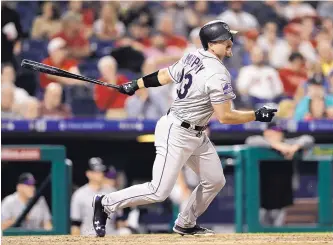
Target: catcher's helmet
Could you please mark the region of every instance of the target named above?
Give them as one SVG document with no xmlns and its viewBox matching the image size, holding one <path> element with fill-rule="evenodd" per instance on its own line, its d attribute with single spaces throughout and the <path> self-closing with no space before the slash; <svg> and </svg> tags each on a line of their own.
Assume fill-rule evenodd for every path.
<svg viewBox="0 0 333 245">
<path fill-rule="evenodd" d="M 208 48 L 208 43 L 211 42 L 223 40 L 227 40 L 231 39 L 233 42 L 233 34 L 234 34 L 238 33 L 236 32 L 238 31 L 230 30 L 229 25 L 224 22 L 219 20 L 215 20 L 208 23 L 203 26 L 200 30 L 199 34 L 202 45 L 205 50 L 209 49 Z"/>
</svg>

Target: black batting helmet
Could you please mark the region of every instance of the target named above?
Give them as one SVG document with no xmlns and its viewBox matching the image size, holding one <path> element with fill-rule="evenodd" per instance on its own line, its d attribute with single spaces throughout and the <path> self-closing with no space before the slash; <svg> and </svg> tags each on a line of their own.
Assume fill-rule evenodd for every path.
<svg viewBox="0 0 333 245">
<path fill-rule="evenodd" d="M 205 50 L 209 49 L 208 48 L 208 43 L 211 42 L 223 40 L 227 40 L 231 39 L 233 42 L 233 34 L 234 34 L 238 33 L 236 32 L 238 31 L 230 30 L 229 25 L 224 22 L 219 20 L 215 20 L 208 23 L 203 26 L 200 30 L 199 34 L 202 45 Z"/>
</svg>

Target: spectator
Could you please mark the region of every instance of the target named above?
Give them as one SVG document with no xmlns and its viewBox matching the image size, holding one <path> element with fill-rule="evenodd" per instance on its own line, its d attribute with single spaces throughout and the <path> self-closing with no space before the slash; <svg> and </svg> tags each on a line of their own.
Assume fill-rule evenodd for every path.
<svg viewBox="0 0 333 245">
<path fill-rule="evenodd" d="M 293 164 L 288 163 L 274 162 L 273 161 L 262 163 L 260 167 L 261 172 L 260 177 L 260 191 L 261 195 L 260 222 L 264 225 L 282 226 L 285 221 L 286 211 L 286 207 L 293 204 L 293 199 L 292 190 L 297 188 L 299 180 L 298 174 L 295 168 L 295 159 Z M 294 159 L 294 155 L 300 150 L 311 148 L 314 144 L 314 138 L 306 134 L 296 138 L 286 138 L 282 129 L 277 123 L 270 123 L 262 135 L 248 137 L 245 143 L 250 146 L 269 147 L 281 153 L 286 160 L 290 160 Z M 270 194 L 274 192 L 274 196 Z"/>
<path fill-rule="evenodd" d="M 2 202 L 1 212 L 2 216 L 1 221 L 1 225 L 2 231 L 10 227 L 15 223 L 17 219 L 25 209 L 30 199 L 35 196 L 35 186 L 36 182 L 34 176 L 30 173 L 22 173 L 19 177 L 18 182 L 16 186 L 16 192 L 4 198 Z M 48 206 L 44 197 L 40 197 L 36 203 L 22 222 L 20 227 L 25 229 L 32 230 L 41 229 L 48 230 L 52 230 L 51 215 Z"/>
<path fill-rule="evenodd" d="M 282 119 L 292 119 L 295 110 L 296 104 L 294 100 L 288 99 L 283 99 L 279 104 L 279 108 L 277 114 L 276 113 L 277 117 L 278 117 Z"/>
<path fill-rule="evenodd" d="M 159 118 L 163 115 L 165 115 L 171 103 L 169 95 L 170 95 L 171 86 L 162 86 L 162 87 L 151 89 L 143 89 L 137 93 L 133 96 L 129 97 L 125 102 L 125 107 L 127 114 L 129 118 L 144 119 L 150 119 L 155 120 Z M 155 71 L 156 71 L 156 67 L 154 63 L 149 61 L 144 64 L 143 69 L 143 74 L 147 75 Z"/>
<path fill-rule="evenodd" d="M 70 214 L 71 224 L 71 235 L 90 235 L 94 234 L 94 230 L 92 224 L 93 214 L 93 210 L 91 207 L 91 201 L 96 194 L 103 194 L 113 192 L 114 188 L 107 187 L 103 185 L 105 178 L 104 172 L 106 171 L 106 167 L 103 163 L 102 159 L 98 157 L 94 157 L 89 160 L 88 169 L 86 172 L 86 176 L 89 182 L 75 191 L 72 196 L 71 203 L 71 210 Z M 115 232 L 111 219 L 107 219 L 107 234 L 114 234 Z"/>
<path fill-rule="evenodd" d="M 315 63 L 317 58 L 314 47 L 308 42 L 302 41 L 300 37 L 302 33 L 301 25 L 296 23 L 291 23 L 284 27 L 284 32 L 285 40 L 278 45 L 273 47 L 270 54 L 270 63 L 273 67 L 277 68 L 281 68 L 288 63 L 288 59 L 291 53 L 296 52 L 301 53 L 306 60 L 311 63 Z"/>
<path fill-rule="evenodd" d="M 61 99 L 62 101 L 62 96 L 63 90 L 60 84 L 56 83 L 51 83 L 46 87 L 45 91 L 44 100 L 42 103 L 41 108 L 41 115 L 43 118 L 52 119 L 63 119 L 70 118 L 72 115 L 70 108 L 66 104 L 62 104 Z"/>
<path fill-rule="evenodd" d="M 84 8 L 83 3 L 83 1 L 74 0 L 70 0 L 68 3 L 68 12 L 74 13 L 80 16 L 83 23 L 83 31 L 86 38 L 88 38 L 91 36 L 92 32 L 92 26 L 95 18 L 93 10 L 89 8 Z"/>
<path fill-rule="evenodd" d="M 1 52 L 2 50 L 1 59 L 1 63 L 11 63 L 16 71 L 17 65 L 15 59 L 15 55 L 20 54 L 21 46 L 21 39 L 23 34 L 20 22 L 21 20 L 19 14 L 15 10 L 11 9 L 5 1 L 1 3 Z"/>
<path fill-rule="evenodd" d="M 106 111 L 106 117 L 109 119 L 121 119 L 126 117 L 126 113 L 124 109 L 124 106 L 127 95 L 121 94 L 117 90 L 103 86 L 95 85 L 94 92 L 94 99 L 97 106 L 101 111 Z M 98 64 L 98 68 L 101 75 L 100 80 L 111 84 L 115 84 L 120 85 L 129 81 L 126 77 L 122 75 L 117 73 L 117 62 L 113 57 L 109 56 L 105 56 L 99 60 Z"/>
<path fill-rule="evenodd" d="M 184 53 L 188 53 L 197 49 L 202 48 L 202 46 L 201 41 L 199 36 L 200 28 L 201 27 L 198 27 L 194 29 L 190 32 L 189 38 L 191 43 L 188 46 L 185 50 Z"/>
<path fill-rule="evenodd" d="M 309 80 L 299 85 L 294 96 L 294 99 L 297 103 L 305 96 L 313 93 L 318 94 L 321 96 L 323 96 L 322 94 L 328 93 L 329 89 L 329 85 L 328 82 L 324 76 L 322 72 L 322 68 L 320 63 L 316 63 L 311 67 L 309 68 L 307 73 L 308 73 Z"/>
<path fill-rule="evenodd" d="M 61 23 L 59 19 L 59 14 L 54 3 L 50 2 L 44 2 L 42 6 L 42 11 L 41 15 L 37 16 L 35 19 L 32 27 L 31 36 L 32 39 L 49 39 L 53 37 L 56 33 L 60 32 L 61 28 Z"/>
<path fill-rule="evenodd" d="M 312 16 L 316 15 L 316 11 L 315 10 L 309 3 L 305 3 L 302 1 L 289 1 L 283 10 L 284 16 L 289 20 L 293 20 L 293 19 L 302 17 L 307 16 Z"/>
<path fill-rule="evenodd" d="M 289 97 L 289 98 L 293 98 L 296 92 L 297 88 L 307 80 L 307 74 L 305 70 L 305 62 L 304 58 L 300 53 L 296 52 L 291 54 L 289 58 L 289 65 L 279 70 L 279 72 L 280 78 L 283 84 L 284 90 L 285 95 Z"/>
<path fill-rule="evenodd" d="M 233 53 L 233 55 L 232 59 L 226 59 L 224 62 L 234 80 L 237 77 L 239 70 L 244 66 L 250 65 L 251 63 L 250 53 L 252 49 L 256 46 L 257 39 L 260 33 L 256 30 L 252 30 L 244 33 L 242 37 L 243 45 L 234 45 L 232 49 Z"/>
<path fill-rule="evenodd" d="M 149 37 L 150 29 L 147 25 L 143 25 L 136 23 L 132 23 L 128 28 L 128 33 L 118 41 L 116 42 L 116 46 L 124 47 L 129 46 L 130 46 L 134 49 L 140 52 L 143 52 L 145 48 L 150 46 L 151 45 Z"/>
<path fill-rule="evenodd" d="M 310 78 L 308 82 L 307 83 L 307 95 L 301 99 L 300 100 L 297 105 L 295 111 L 294 116 L 294 120 L 302 120 L 306 117 L 307 113 L 310 113 L 309 109 L 310 107 L 310 103 L 311 99 L 319 100 L 320 99 L 324 99 L 324 103 L 326 106 L 328 114 L 331 115 L 333 108 L 333 96 L 331 95 L 325 95 L 324 81 L 323 81 L 321 77 L 313 76 L 315 77 Z"/>
<path fill-rule="evenodd" d="M 187 47 L 187 42 L 185 38 L 179 35 L 175 34 L 174 33 L 173 27 L 175 24 L 175 19 L 172 19 L 172 17 L 167 15 L 163 15 L 160 19 L 160 20 L 156 29 L 158 31 L 163 34 L 166 40 L 166 45 L 169 46 L 175 46 L 183 49 Z"/>
<path fill-rule="evenodd" d="M 277 29 L 278 27 L 276 23 L 274 22 L 267 22 L 262 29 L 263 30 L 263 34 L 259 36 L 257 40 L 257 44 L 261 47 L 262 47 L 263 51 L 268 54 L 268 58 L 270 61 L 271 52 L 274 48 L 280 45 L 281 45 L 282 39 L 277 36 Z"/>
<path fill-rule="evenodd" d="M 328 76 L 329 86 L 328 92 L 329 94 L 333 94 L 333 69 L 332 69 Z"/>
<path fill-rule="evenodd" d="M 317 12 L 320 17 L 329 18 L 333 19 L 332 17 L 333 9 L 333 2 L 331 1 L 322 1 L 318 3 L 317 8 Z"/>
<path fill-rule="evenodd" d="M 333 18 L 327 18 L 329 17 L 322 19 L 322 29 L 323 31 L 326 35 L 326 41 L 330 41 L 328 42 L 333 43 Z"/>
<path fill-rule="evenodd" d="M 39 118 L 40 116 L 40 103 L 36 98 L 32 97 L 31 96 L 24 106 L 21 106 L 21 115 L 22 115 L 24 119 L 29 120 L 34 120 Z"/>
<path fill-rule="evenodd" d="M 325 119 L 329 118 L 329 113 L 326 107 L 324 98 L 316 97 L 311 99 L 310 98 L 308 112 L 305 116 L 304 120 L 306 121 L 315 120 Z M 331 109 L 333 109 L 332 107 Z"/>
<path fill-rule="evenodd" d="M 121 7 L 120 16 L 120 20 L 124 23 L 127 28 L 132 24 L 136 22 L 137 24 L 151 28 L 154 26 L 155 22 L 153 14 L 148 2 L 142 1 L 134 1 L 132 2 L 122 2 L 120 3 Z"/>
<path fill-rule="evenodd" d="M 273 68 L 267 65 L 265 65 L 264 60 L 263 51 L 257 46 L 251 50 L 251 58 L 253 65 L 246 66 L 241 68 L 237 81 L 237 87 L 239 92 L 244 96 L 250 96 L 249 100 L 250 104 L 254 107 L 259 106 L 261 103 L 278 102 L 279 99 L 283 92 L 283 87 L 277 71 Z"/>
<path fill-rule="evenodd" d="M 316 33 L 316 24 L 317 18 L 313 16 L 305 16 L 301 18 L 300 17 L 299 21 L 301 25 L 302 30 L 301 35 L 301 39 L 304 41 L 310 42 L 311 45 L 314 46 L 314 37 Z"/>
<path fill-rule="evenodd" d="M 332 44 L 327 41 L 323 41 L 319 43 L 317 48 L 322 69 L 324 76 L 328 76 L 330 71 L 333 69 L 333 49 Z"/>
<path fill-rule="evenodd" d="M 68 58 L 68 50 L 66 45 L 66 41 L 63 39 L 58 37 L 51 40 L 48 45 L 48 49 L 49 57 L 43 60 L 42 63 L 47 65 L 54 66 L 67 71 L 77 74 L 79 74 L 78 66 L 78 61 Z M 60 83 L 66 85 L 83 85 L 86 83 L 79 80 L 60 77 L 41 73 L 40 76 L 40 88 L 45 89 L 50 83 L 55 82 Z"/>
<path fill-rule="evenodd" d="M 274 22 L 277 26 L 280 31 L 287 22 L 283 14 L 283 9 L 282 5 L 279 1 L 273 0 L 265 1 L 267 0 L 264 1 L 253 1 L 245 3 L 248 10 L 253 16 L 255 16 L 261 26 L 263 26 L 267 23 Z"/>
<path fill-rule="evenodd" d="M 14 68 L 11 63 L 6 63 L 2 65 L 1 74 L 1 82 L 3 85 L 7 84 L 11 86 L 13 86 L 14 92 L 14 98 L 13 105 L 14 103 L 14 108 L 16 108 L 20 107 L 20 105 L 24 104 L 29 98 L 30 97 L 27 91 L 23 89 L 16 86 L 15 87 L 16 78 L 16 74 Z"/>
<path fill-rule="evenodd" d="M 149 97 L 149 93 L 148 89 L 142 89 L 137 91 L 134 95 L 128 98 L 125 103 L 126 113 L 127 111 L 128 118 L 137 119 L 146 119 L 155 120 L 161 117 L 163 114 L 160 110 L 158 104 L 153 103 Z"/>
<path fill-rule="evenodd" d="M 112 3 L 107 2 L 103 4 L 100 14 L 100 18 L 94 22 L 94 32 L 99 39 L 104 40 L 111 40 L 118 39 L 124 35 L 126 29 L 125 28 L 124 24 L 118 20 L 117 11 L 115 7 Z"/>
<path fill-rule="evenodd" d="M 257 29 L 258 27 L 258 22 L 255 16 L 243 10 L 243 2 L 241 1 L 230 1 L 232 2 L 228 2 L 229 8 L 224 12 L 219 15 L 218 18 L 227 23 L 230 27 L 232 29 L 236 30 L 240 32 L 240 34 L 250 30 L 253 29 Z"/>
<path fill-rule="evenodd" d="M 1 87 L 1 118 L 4 119 L 20 119 L 20 115 L 15 111 L 18 111 L 18 109 L 14 107 L 14 86 L 10 84 L 2 84 Z"/>
<path fill-rule="evenodd" d="M 61 37 L 66 42 L 68 50 L 69 57 L 76 59 L 81 59 L 90 56 L 91 52 L 90 46 L 89 42 L 82 29 L 82 17 L 76 13 L 68 12 L 62 18 L 62 28 L 63 30 L 59 33 L 54 36 L 57 37 Z"/>
<path fill-rule="evenodd" d="M 185 21 L 187 22 L 187 31 L 191 31 L 195 28 L 196 28 L 200 27 L 216 18 L 217 17 L 209 13 L 209 8 L 210 2 L 208 1 L 196 1 L 192 4 L 188 4 L 185 8 L 184 13 L 186 17 Z"/>
<path fill-rule="evenodd" d="M 162 25 L 166 25 L 168 29 L 169 27 L 171 31 L 167 33 L 169 33 L 179 37 L 180 36 L 187 36 L 188 34 L 188 17 L 185 10 L 188 3 L 185 1 L 162 1 L 161 4 L 163 8 L 162 11 L 156 11 L 155 18 L 157 20 L 156 23 L 155 28 L 160 31 L 165 27 L 159 28 Z M 173 20 L 178 20 L 176 21 Z"/>
<path fill-rule="evenodd" d="M 153 32 L 150 38 L 151 42 L 151 47 L 145 49 L 144 52 L 146 59 L 152 60 L 154 62 L 157 69 L 160 69 L 167 66 L 171 65 L 182 57 L 183 53 L 183 50 L 175 46 L 168 46 L 167 43 L 167 39 L 163 33 L 159 32 Z"/>
</svg>

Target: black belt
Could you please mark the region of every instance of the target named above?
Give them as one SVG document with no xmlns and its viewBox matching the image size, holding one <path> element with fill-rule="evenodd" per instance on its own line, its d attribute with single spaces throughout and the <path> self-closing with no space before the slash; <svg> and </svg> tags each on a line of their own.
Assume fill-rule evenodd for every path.
<svg viewBox="0 0 333 245">
<path fill-rule="evenodd" d="M 197 126 L 195 125 L 193 129 L 191 126 L 191 124 L 183 121 L 180 126 L 181 126 L 187 129 L 191 128 L 196 131 L 199 131 L 200 132 L 205 130 L 208 126 L 209 125 L 201 126 Z M 167 113 L 168 116 L 170 112 L 170 108 Z"/>
</svg>

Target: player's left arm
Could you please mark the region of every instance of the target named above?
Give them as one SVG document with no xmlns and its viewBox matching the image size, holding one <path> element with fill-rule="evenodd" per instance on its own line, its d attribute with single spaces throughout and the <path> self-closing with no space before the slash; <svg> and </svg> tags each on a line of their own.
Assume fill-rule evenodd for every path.
<svg viewBox="0 0 333 245">
<path fill-rule="evenodd" d="M 231 101 L 236 98 L 236 96 L 233 91 L 229 76 L 225 74 L 215 74 L 206 82 L 205 87 L 207 94 L 209 94 L 211 102 L 213 106 L 215 114 L 220 122 L 226 124 L 241 124 L 249 122 L 254 121 L 270 122 L 274 116 L 277 110 L 265 106 L 255 111 L 243 111 L 235 110 L 232 106 Z"/>
<path fill-rule="evenodd" d="M 168 68 L 164 68 L 136 80 L 133 80 L 120 86 L 119 92 L 124 93 L 122 94 L 132 95 L 139 89 L 143 88 L 156 87 L 165 85 L 170 83 L 173 81 L 168 71 Z"/>
</svg>

